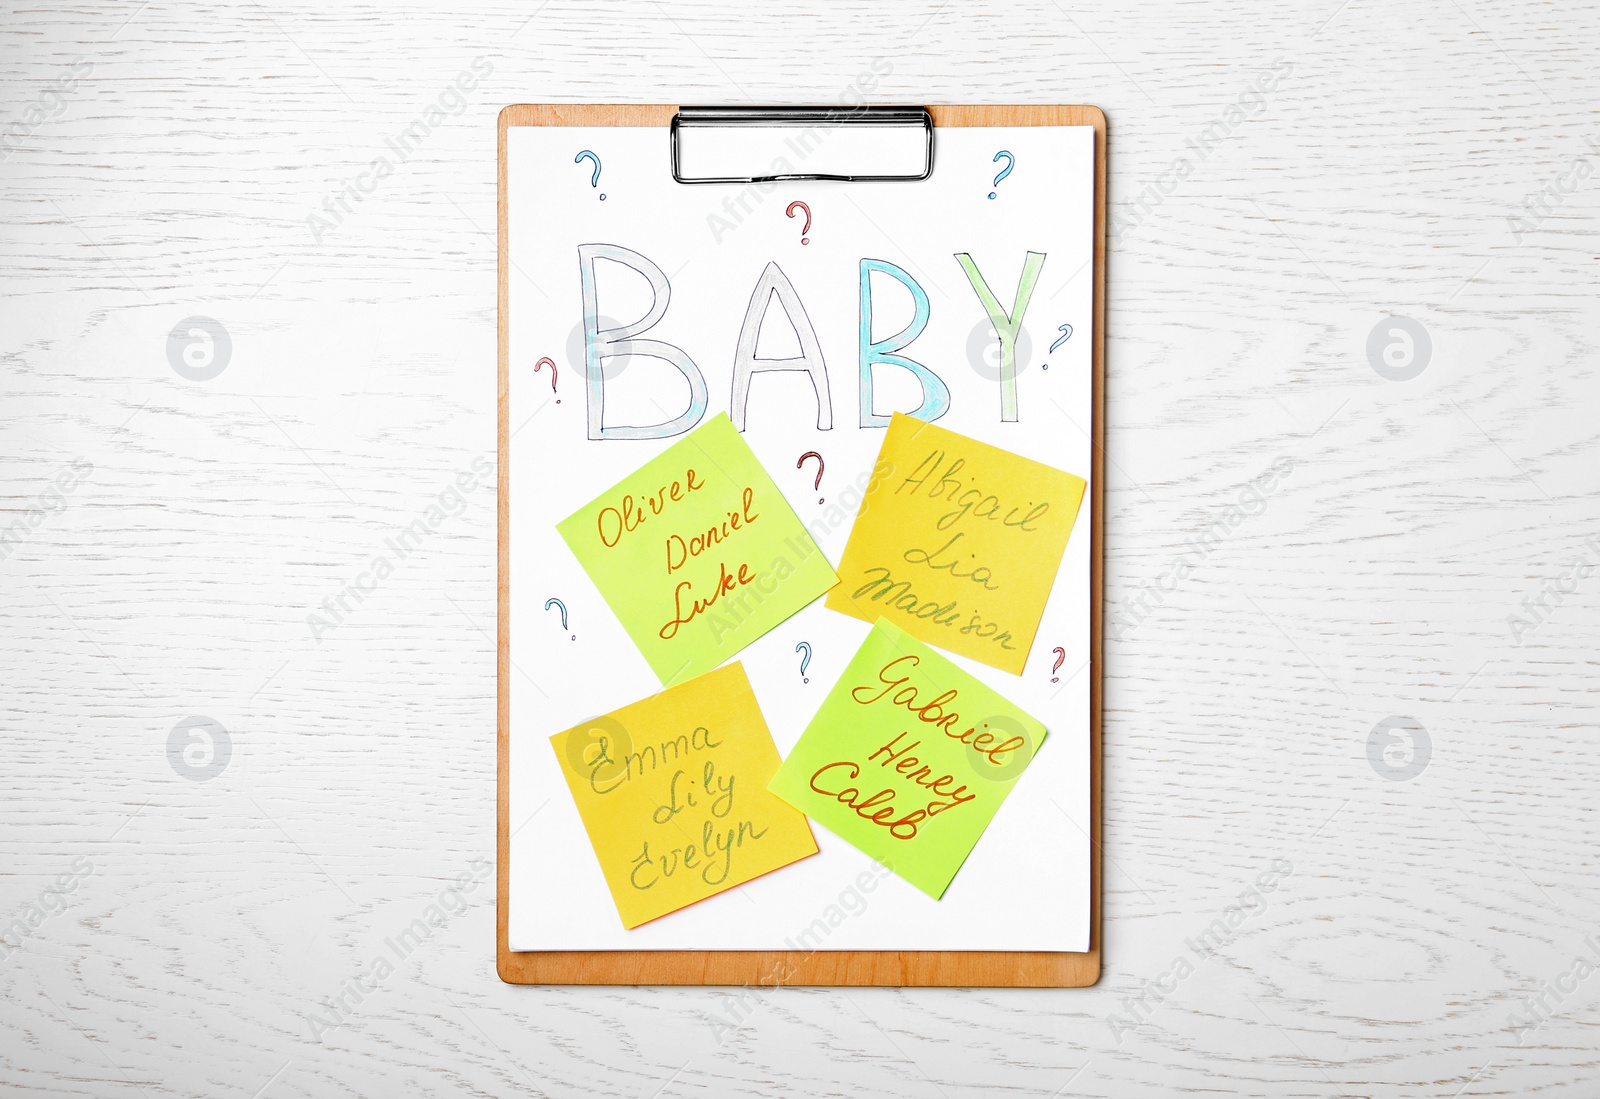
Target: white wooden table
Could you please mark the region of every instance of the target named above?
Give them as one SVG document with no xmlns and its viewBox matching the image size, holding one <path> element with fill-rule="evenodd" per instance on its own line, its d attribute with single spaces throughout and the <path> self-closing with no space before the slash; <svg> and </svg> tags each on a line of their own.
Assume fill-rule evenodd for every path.
<svg viewBox="0 0 1600 1099">
<path fill-rule="evenodd" d="M 1596 261 L 1600 196 L 1600 8 L 1574 3 L 1306 3 L 1004 4 L 468 3 L 437 5 L 11 4 L 0 18 L 0 380 L 1 916 L 0 1090 L 50 1096 L 944 1095 L 1593 1096 L 1600 1085 L 1599 983 L 1577 959 L 1600 952 L 1595 643 L 1600 557 Z M 507 988 L 492 968 L 494 773 L 494 484 L 471 471 L 494 450 L 495 112 L 515 101 L 835 102 L 862 76 L 876 102 L 1095 102 L 1108 110 L 1117 234 L 1110 262 L 1108 584 L 1115 624 L 1107 644 L 1105 978 L 1075 991 L 788 990 L 736 1000 L 723 990 Z M 381 180 L 368 167 L 430 107 L 437 122 Z M 438 500 L 448 513 L 403 559 L 387 543 Z M 430 934 L 400 959 L 387 944 L 438 903 Z"/>
</svg>

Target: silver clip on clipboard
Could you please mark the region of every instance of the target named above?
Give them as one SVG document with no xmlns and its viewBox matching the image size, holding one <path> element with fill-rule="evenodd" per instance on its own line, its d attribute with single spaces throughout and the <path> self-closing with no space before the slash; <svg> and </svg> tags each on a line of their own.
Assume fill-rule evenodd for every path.
<svg viewBox="0 0 1600 1099">
<path fill-rule="evenodd" d="M 674 115 L 670 130 L 672 173 L 678 184 L 757 183 L 797 180 L 822 180 L 852 182 L 917 182 L 930 178 L 933 159 L 933 121 L 925 107 L 738 107 L 684 106 Z"/>
</svg>

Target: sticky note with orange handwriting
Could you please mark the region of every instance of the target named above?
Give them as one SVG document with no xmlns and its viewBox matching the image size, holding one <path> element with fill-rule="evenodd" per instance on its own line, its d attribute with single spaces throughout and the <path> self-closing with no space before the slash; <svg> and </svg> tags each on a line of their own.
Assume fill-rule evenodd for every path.
<svg viewBox="0 0 1600 1099">
<path fill-rule="evenodd" d="M 659 679 L 670 686 L 716 667 L 807 605 L 838 581 L 828 562 L 726 414 L 718 414 L 556 526 Z"/>
<path fill-rule="evenodd" d="M 881 615 L 923 641 L 1017 675 L 1023 670 L 1087 485 L 1081 478 L 911 417 L 895 413 L 886 432 L 873 475 L 837 570 L 841 582 L 829 592 L 826 606 L 872 623 Z"/>
<path fill-rule="evenodd" d="M 1046 727 L 957 666 L 884 619 L 880 618 L 769 785 L 774 793 L 935 899 L 940 898 L 1046 737 Z"/>
<path fill-rule="evenodd" d="M 766 789 L 779 764 L 778 753 L 741 664 L 734 663 L 557 734 L 550 739 L 625 928 L 635 927 L 818 852 L 805 816 Z"/>
</svg>

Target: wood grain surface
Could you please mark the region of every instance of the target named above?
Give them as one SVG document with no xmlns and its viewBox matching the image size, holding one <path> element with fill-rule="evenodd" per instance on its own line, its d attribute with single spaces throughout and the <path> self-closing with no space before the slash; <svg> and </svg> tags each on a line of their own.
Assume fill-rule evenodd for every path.
<svg viewBox="0 0 1600 1099">
<path fill-rule="evenodd" d="M 1600 982 L 1582 960 L 1600 939 L 1596 622 L 1600 620 L 1600 378 L 1596 377 L 1600 10 L 1585 4 L 1276 2 L 794 4 L 550 2 L 391 5 L 91 3 L 7 7 L 0 17 L 0 586 L 0 830 L 0 990 L 0 1090 L 26 1096 L 1084 1096 L 1593 1096 L 1600 1076 Z M 1103 980 L 1087 990 L 511 988 L 494 975 L 495 619 L 495 116 L 507 102 L 851 102 L 1098 103 L 1113 135 L 1109 256 Z M 207 350 L 196 317 L 211 318 L 232 344 Z"/>
</svg>

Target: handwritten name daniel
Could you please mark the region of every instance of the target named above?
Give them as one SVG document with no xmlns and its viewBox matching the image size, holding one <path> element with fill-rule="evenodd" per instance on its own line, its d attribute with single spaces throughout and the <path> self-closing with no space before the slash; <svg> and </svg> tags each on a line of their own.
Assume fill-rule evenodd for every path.
<svg viewBox="0 0 1600 1099">
<path fill-rule="evenodd" d="M 681 480 L 674 480 L 636 501 L 632 494 L 624 494 L 620 505 L 603 507 L 596 519 L 600 541 L 607 549 L 616 547 L 625 536 L 641 528 L 650 518 L 668 514 L 671 504 L 685 500 L 690 494 L 706 487 L 695 470 L 689 467 Z M 761 519 L 753 507 L 754 488 L 746 486 L 741 492 L 739 509 L 729 509 L 722 520 L 685 538 L 682 533 L 672 532 L 665 537 L 666 575 L 670 576 L 690 562 L 730 539 L 734 534 Z M 719 561 L 720 570 L 712 592 L 703 598 L 695 596 L 693 582 L 681 579 L 673 589 L 673 617 L 657 630 L 663 640 L 673 640 L 681 627 L 716 605 L 723 595 L 755 581 L 758 575 L 746 561 L 731 569 L 727 561 Z"/>
<path fill-rule="evenodd" d="M 942 736 L 967 746 L 976 766 L 1005 767 L 1008 755 L 1026 746 L 1026 738 L 1016 734 L 1003 740 L 990 730 L 987 722 L 963 725 L 960 713 L 954 707 L 959 699 L 959 689 L 948 689 L 925 702 L 910 681 L 911 672 L 919 666 L 922 658 L 912 654 L 892 660 L 878 671 L 876 683 L 853 687 L 850 698 L 859 705 L 900 708 L 916 718 L 917 724 L 875 749 L 864 764 L 849 759 L 830 762 L 815 771 L 809 781 L 810 790 L 844 804 L 869 822 L 884 828 L 896 839 L 912 840 L 930 819 L 974 801 L 977 795 L 950 773 L 948 765 L 937 765 L 913 754 L 923 743 L 916 735 Z M 885 784 L 870 794 L 865 788 Z M 878 771 L 868 769 L 877 763 Z"/>
</svg>

